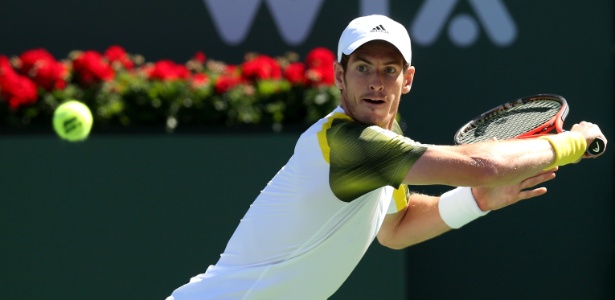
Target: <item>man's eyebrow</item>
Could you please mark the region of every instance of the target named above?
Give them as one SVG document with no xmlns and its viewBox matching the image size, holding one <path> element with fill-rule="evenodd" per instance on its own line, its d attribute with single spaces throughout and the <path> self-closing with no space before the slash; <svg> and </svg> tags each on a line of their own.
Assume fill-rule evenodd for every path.
<svg viewBox="0 0 615 300">
<path fill-rule="evenodd" d="M 355 61 L 360 61 L 368 64 L 372 64 L 372 62 L 362 56 L 356 56 L 355 59 Z"/>
<path fill-rule="evenodd" d="M 356 56 L 355 61 L 359 61 L 372 65 L 373 63 L 369 60 L 368 59 L 363 57 L 364 56 Z M 384 65 L 392 65 L 403 66 L 403 63 L 401 63 L 397 61 L 394 59 L 390 60 L 392 61 L 386 62 L 385 61 Z"/>
</svg>

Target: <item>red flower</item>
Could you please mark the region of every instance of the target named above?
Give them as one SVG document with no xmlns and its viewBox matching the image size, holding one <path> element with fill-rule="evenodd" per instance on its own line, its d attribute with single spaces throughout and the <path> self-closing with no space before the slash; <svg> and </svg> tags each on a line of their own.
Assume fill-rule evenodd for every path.
<svg viewBox="0 0 615 300">
<path fill-rule="evenodd" d="M 175 62 L 168 60 L 163 60 L 156 62 L 151 70 L 149 70 L 148 75 L 150 79 L 154 79 L 166 81 L 169 81 L 181 79 L 185 79 L 189 78 L 190 74 L 189 70 L 183 65 L 177 64 Z"/>
<path fill-rule="evenodd" d="M 206 86 L 209 83 L 209 79 L 207 75 L 203 73 L 197 73 L 192 76 L 191 83 L 192 87 L 195 88 Z"/>
<path fill-rule="evenodd" d="M 115 72 L 100 53 L 93 51 L 85 51 L 78 56 L 73 62 L 73 67 L 81 82 L 85 84 L 91 84 L 103 81 L 111 81 L 115 76 Z"/>
<path fill-rule="evenodd" d="M 218 77 L 216 79 L 214 83 L 214 88 L 217 94 L 221 94 L 225 93 L 234 87 L 238 85 L 243 81 L 239 74 L 237 66 L 231 65 L 227 65 L 223 73 Z"/>
<path fill-rule="evenodd" d="M 282 71 L 279 63 L 275 59 L 268 56 L 263 55 L 259 55 L 252 59 L 247 61 L 243 63 L 242 68 L 244 78 L 251 80 L 281 79 L 282 75 Z"/>
<path fill-rule="evenodd" d="M 14 110 L 18 109 L 19 107 L 31 104 L 36 103 L 38 97 L 36 85 L 29 78 L 19 75 L 13 70 L 7 57 L 5 56 L 0 56 L 0 95 L 4 100 L 8 102 L 10 108 Z"/>
<path fill-rule="evenodd" d="M 55 60 L 55 59 L 49 52 L 44 49 L 34 49 L 22 53 L 19 57 L 19 67 L 18 69 L 21 74 L 29 77 L 38 85 L 49 91 L 55 89 L 64 89 L 66 85 L 66 80 L 69 74 L 68 69 L 64 64 Z"/>
<path fill-rule="evenodd" d="M 33 49 L 22 53 L 19 57 L 20 64 L 19 69 L 24 75 L 29 74 L 31 70 L 35 68 L 36 65 L 42 62 L 55 61 L 55 59 L 47 50 L 43 49 Z"/>
<path fill-rule="evenodd" d="M 327 68 L 321 67 L 323 68 L 312 68 L 306 71 L 306 77 L 311 85 L 317 86 L 326 85 L 334 85 L 334 76 L 333 67 Z"/>
<path fill-rule="evenodd" d="M 134 63 L 124 49 L 119 46 L 115 45 L 110 47 L 105 51 L 104 55 L 109 62 L 113 66 L 118 65 L 128 70 L 132 70 L 134 67 Z"/>
<path fill-rule="evenodd" d="M 318 86 L 321 85 L 330 85 L 334 84 L 334 68 L 335 56 L 332 51 L 322 47 L 320 47 L 312 50 L 308 55 L 306 59 L 307 64 L 309 68 L 306 73 L 306 76 L 312 85 Z"/>
<path fill-rule="evenodd" d="M 304 63 L 300 62 L 296 62 L 287 66 L 287 67 L 284 74 L 286 79 L 290 81 L 293 84 L 302 84 L 306 83 L 306 79 L 305 74 L 306 67 Z"/>
<path fill-rule="evenodd" d="M 45 89 L 49 91 L 55 89 L 61 90 L 65 88 L 67 84 L 66 80 L 69 74 L 68 68 L 63 64 L 59 62 L 50 62 L 40 65 L 37 69 L 35 75 L 32 80 Z"/>
<path fill-rule="evenodd" d="M 197 51 L 199 52 L 196 52 L 193 58 L 196 61 L 202 64 L 205 63 L 206 59 L 206 55 L 201 51 Z"/>
<path fill-rule="evenodd" d="M 320 67 L 329 68 L 333 69 L 333 64 L 335 61 L 335 56 L 333 52 L 326 48 L 322 47 L 317 47 L 308 53 L 306 60 L 307 65 L 311 68 L 322 68 Z"/>
<path fill-rule="evenodd" d="M 216 79 L 214 86 L 216 93 L 220 94 L 224 94 L 225 93 L 234 87 L 241 83 L 241 79 L 239 78 L 226 75 L 222 75 Z"/>
<path fill-rule="evenodd" d="M 14 69 L 12 67 L 10 61 L 6 56 L 2 55 L 0 55 L 0 78 L 4 77 L 5 76 L 15 75 L 16 74 Z"/>
</svg>

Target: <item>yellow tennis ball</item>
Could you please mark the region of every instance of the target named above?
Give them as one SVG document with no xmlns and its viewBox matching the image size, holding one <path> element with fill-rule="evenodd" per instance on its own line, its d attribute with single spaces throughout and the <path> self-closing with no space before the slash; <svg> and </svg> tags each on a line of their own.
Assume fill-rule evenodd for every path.
<svg viewBox="0 0 615 300">
<path fill-rule="evenodd" d="M 70 100 L 58 106 L 54 112 L 53 119 L 53 128 L 60 138 L 73 142 L 86 140 L 91 130 L 93 123 L 93 118 L 90 109 L 84 104 L 75 100 Z"/>
</svg>

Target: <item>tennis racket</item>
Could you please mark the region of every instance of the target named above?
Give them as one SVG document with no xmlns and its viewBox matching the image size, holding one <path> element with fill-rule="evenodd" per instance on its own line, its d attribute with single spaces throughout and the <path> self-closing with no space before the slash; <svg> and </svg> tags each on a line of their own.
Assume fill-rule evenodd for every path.
<svg viewBox="0 0 615 300">
<path fill-rule="evenodd" d="M 562 96 L 551 94 L 539 94 L 518 99 L 496 107 L 483 113 L 461 127 L 454 136 L 455 144 L 469 144 L 496 139 L 501 140 L 516 138 L 525 138 L 536 137 L 555 131 L 559 133 L 563 132 L 563 123 L 569 111 L 569 107 L 566 101 Z M 587 146 L 586 155 L 595 156 L 605 152 L 605 142 L 598 137 Z"/>
</svg>

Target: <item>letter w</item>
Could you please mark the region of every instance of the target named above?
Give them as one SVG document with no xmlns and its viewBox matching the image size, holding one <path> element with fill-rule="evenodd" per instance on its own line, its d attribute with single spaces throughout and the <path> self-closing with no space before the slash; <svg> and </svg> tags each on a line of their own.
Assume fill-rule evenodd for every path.
<svg viewBox="0 0 615 300">
<path fill-rule="evenodd" d="M 239 44 L 245 40 L 246 36 L 251 28 L 261 0 L 203 0 L 210 14 L 212 20 L 218 32 L 226 43 L 231 45 L 235 45 Z M 322 4 L 323 0 L 298 1 L 296 0 L 264 0 L 269 8 L 279 32 L 286 43 L 292 45 L 298 45 L 305 41 L 311 29 Z"/>
</svg>

